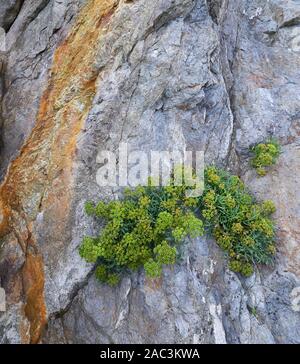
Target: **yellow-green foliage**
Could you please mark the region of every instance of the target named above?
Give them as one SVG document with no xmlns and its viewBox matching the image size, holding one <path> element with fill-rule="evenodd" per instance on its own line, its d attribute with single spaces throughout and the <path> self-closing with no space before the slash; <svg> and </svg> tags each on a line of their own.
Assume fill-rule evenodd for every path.
<svg viewBox="0 0 300 364">
<path fill-rule="evenodd" d="M 258 144 L 252 148 L 252 153 L 253 151 L 254 156 L 251 161 L 252 166 L 256 169 L 257 173 L 261 176 L 265 176 L 267 172 L 266 166 L 267 167 L 268 167 L 276 163 L 277 160 L 280 154 L 280 148 L 281 150 L 279 143 L 275 140 L 270 140 L 265 143 L 262 143 Z"/>
<path fill-rule="evenodd" d="M 100 281 L 116 285 L 120 276 L 128 270 L 136 270 L 144 266 L 146 273 L 149 277 L 160 277 L 163 265 L 175 264 L 179 245 L 189 235 L 193 237 L 202 235 L 204 231 L 203 224 L 189 209 L 191 202 L 185 195 L 186 187 L 182 186 L 154 187 L 139 187 L 132 191 L 126 189 L 124 199 L 106 203 L 100 202 L 95 206 L 90 202 L 86 204 L 86 214 L 105 219 L 106 225 L 98 238 L 85 237 L 80 248 L 80 255 L 89 262 L 97 263 L 96 276 Z"/>
<path fill-rule="evenodd" d="M 101 201 L 96 206 L 88 201 L 86 205 L 86 211 L 88 215 L 95 216 L 105 220 L 106 224 L 99 237 L 85 237 L 80 248 L 80 255 L 89 262 L 96 263 L 96 276 L 101 282 L 105 282 L 111 285 L 116 285 L 124 273 L 144 267 L 147 276 L 155 278 L 160 276 L 164 265 L 174 265 L 178 254 L 178 249 L 187 236 L 194 238 L 203 234 L 204 226 L 198 215 L 202 215 L 206 228 L 216 240 L 218 244 L 228 255 L 230 269 L 249 277 L 253 272 L 254 263 L 267 264 L 272 263 L 272 258 L 275 253 L 274 236 L 274 227 L 270 215 L 275 212 L 275 207 L 271 200 L 258 204 L 248 192 L 240 179 L 214 167 L 208 167 L 205 171 L 205 189 L 203 195 L 197 198 L 186 198 L 186 186 L 149 187 L 139 187 L 134 190 L 126 190 L 123 199 L 105 203 Z"/>
<path fill-rule="evenodd" d="M 246 276 L 250 276 L 253 272 L 253 266 L 255 263 L 266 264 L 270 263 L 275 252 L 274 239 L 274 228 L 273 223 L 269 216 L 275 212 L 275 207 L 272 201 L 266 201 L 261 204 L 256 203 L 254 199 L 247 191 L 243 183 L 237 176 L 233 176 L 222 170 L 212 167 L 208 167 L 205 172 L 205 190 L 203 195 L 199 200 L 200 207 L 207 228 L 215 238 L 219 246 L 228 253 L 230 261 L 229 266 L 231 270 L 241 273 Z"/>
</svg>

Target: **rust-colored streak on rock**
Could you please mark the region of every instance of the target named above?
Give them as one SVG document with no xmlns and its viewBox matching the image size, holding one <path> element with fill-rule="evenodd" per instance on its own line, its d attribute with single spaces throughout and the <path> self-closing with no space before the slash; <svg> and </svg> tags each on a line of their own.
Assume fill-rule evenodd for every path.
<svg viewBox="0 0 300 364">
<path fill-rule="evenodd" d="M 43 211 L 45 222 L 54 221 L 58 222 L 51 237 L 53 243 L 65 228 L 67 223 L 66 212 L 70 207 L 73 180 L 72 171 L 77 139 L 90 108 L 95 92 L 95 85 L 98 74 L 95 62 L 96 52 L 101 44 L 101 38 L 110 19 L 117 7 L 119 0 L 91 0 L 81 11 L 77 20 L 68 37 L 57 49 L 55 53 L 48 86 L 42 98 L 36 124 L 31 134 L 21 150 L 19 157 L 15 159 L 10 166 L 5 179 L 0 188 L 0 236 L 4 236 L 12 229 L 18 237 L 20 228 L 13 217 L 16 213 L 27 226 L 30 241 L 20 243 L 27 246 L 26 261 L 22 271 L 23 277 L 23 287 L 25 298 L 25 314 L 30 323 L 31 343 L 38 343 L 43 327 L 46 322 L 46 306 L 44 300 L 44 270 L 42 257 L 32 233 L 36 217 L 39 211 Z"/>
<path fill-rule="evenodd" d="M 30 339 L 31 343 L 37 343 L 39 340 L 41 332 L 46 322 L 46 309 L 44 299 L 44 286 L 43 265 L 43 261 L 40 255 L 29 252 L 26 257 L 26 261 L 23 270 L 23 283 L 24 289 L 26 293 L 25 314 L 30 323 Z"/>
</svg>

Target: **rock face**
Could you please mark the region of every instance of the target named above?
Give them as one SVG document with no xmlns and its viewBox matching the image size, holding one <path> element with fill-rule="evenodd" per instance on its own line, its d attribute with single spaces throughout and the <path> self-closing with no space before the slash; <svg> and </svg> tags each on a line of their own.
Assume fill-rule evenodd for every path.
<svg viewBox="0 0 300 364">
<path fill-rule="evenodd" d="M 8 30 L 16 18 L 20 10 L 23 0 L 5 0 L 7 1 L 2 1 L 0 5 L 0 26 L 6 30 Z"/>
<path fill-rule="evenodd" d="M 38 0 L 15 1 L 0 4 L 0 26 L 6 30 L 6 52 L 0 56 L 2 141 L 1 158 L 0 217 L 1 253 L 0 258 L 0 282 L 7 295 L 7 311 L 0 314 L 0 343 L 300 343 L 300 319 L 295 288 L 300 287 L 300 193 L 299 189 L 300 69 L 300 3 L 292 0 L 132 0 Z M 259 198 L 272 198 L 277 205 L 278 250 L 275 267 L 258 267 L 251 279 L 242 278 L 226 269 L 226 259 L 213 241 L 205 238 L 190 241 L 181 262 L 172 269 L 166 268 L 159 283 L 147 280 L 142 272 L 125 278 L 117 289 L 97 283 L 92 274 L 94 268 L 79 257 L 78 248 L 83 236 L 96 234 L 100 226 L 83 212 L 84 201 L 115 196 L 116 189 L 98 187 L 96 180 L 97 166 L 96 157 L 99 150 L 117 150 L 120 142 L 128 142 L 131 148 L 146 151 L 175 149 L 204 150 L 207 163 L 215 162 L 240 174 Z M 258 178 L 249 166 L 249 146 L 270 136 L 279 138 L 284 148 L 278 163 L 266 177 Z"/>
</svg>

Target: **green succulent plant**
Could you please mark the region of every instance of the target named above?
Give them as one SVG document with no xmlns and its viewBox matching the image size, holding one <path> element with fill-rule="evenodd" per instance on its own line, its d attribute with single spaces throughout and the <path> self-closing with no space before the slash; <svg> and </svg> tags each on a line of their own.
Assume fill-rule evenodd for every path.
<svg viewBox="0 0 300 364">
<path fill-rule="evenodd" d="M 203 223 L 189 210 L 190 199 L 185 198 L 186 186 L 170 186 L 164 187 L 139 187 L 134 190 L 125 190 L 124 199 L 107 203 L 101 201 L 96 205 L 87 201 L 85 208 L 88 215 L 104 219 L 106 224 L 99 237 L 85 237 L 80 248 L 80 255 L 86 260 L 97 264 L 96 277 L 102 282 L 116 284 L 119 277 L 127 271 L 134 270 L 144 267 L 147 275 L 151 277 L 160 276 L 163 266 L 175 264 L 178 253 L 177 249 L 187 236 L 195 237 L 204 233 Z"/>
<path fill-rule="evenodd" d="M 265 176 L 267 173 L 267 168 L 275 164 L 280 154 L 281 150 L 280 144 L 274 139 L 271 139 L 263 143 L 260 143 L 254 146 L 251 150 L 254 155 L 251 161 L 252 166 L 256 169 L 258 176 Z"/>
<path fill-rule="evenodd" d="M 199 201 L 199 205 L 207 230 L 216 240 L 218 244 L 227 254 L 230 260 L 229 266 L 232 271 L 238 272 L 246 276 L 252 275 L 254 264 L 271 264 L 275 250 L 275 237 L 274 224 L 269 216 L 276 211 L 273 201 L 266 201 L 260 204 L 255 201 L 254 197 L 250 195 L 242 181 L 236 176 L 232 176 L 227 172 L 215 167 L 208 167 L 205 171 L 205 190 Z"/>
<path fill-rule="evenodd" d="M 179 251 L 182 244 L 188 236 L 194 238 L 204 234 L 204 229 L 215 238 L 219 247 L 225 251 L 229 261 L 229 268 L 233 271 L 248 277 L 253 274 L 255 264 L 271 264 L 276 251 L 275 244 L 275 233 L 274 224 L 270 217 L 276 210 L 272 201 L 257 202 L 247 189 L 239 177 L 232 175 L 221 169 L 212 166 L 205 169 L 205 187 L 203 195 L 199 197 L 186 197 L 187 187 L 171 185 L 166 187 L 140 186 L 133 190 L 125 189 L 123 199 L 106 203 L 102 201 L 95 205 L 91 202 L 87 202 L 85 208 L 88 215 L 104 220 L 105 226 L 98 237 L 85 237 L 80 247 L 80 255 L 88 262 L 96 264 L 95 274 L 99 281 L 112 285 L 116 285 L 124 274 L 144 267 L 147 277 L 154 278 L 161 276 L 163 265 L 174 265 L 179 256 Z"/>
</svg>

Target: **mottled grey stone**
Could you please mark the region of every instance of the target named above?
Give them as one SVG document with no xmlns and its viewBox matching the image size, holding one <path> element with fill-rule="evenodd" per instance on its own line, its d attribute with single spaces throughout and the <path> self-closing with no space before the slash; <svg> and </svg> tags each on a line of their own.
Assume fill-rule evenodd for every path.
<svg viewBox="0 0 300 364">
<path fill-rule="evenodd" d="M 93 103 L 78 141 L 73 173 L 75 187 L 68 227 L 59 243 L 52 238 L 55 226 L 44 221 L 43 210 L 38 214 L 34 232 L 45 263 L 45 298 L 49 322 L 42 341 L 54 343 L 300 343 L 300 317 L 291 304 L 291 293 L 299 284 L 299 173 L 300 61 L 299 2 L 276 0 L 209 0 L 138 0 L 128 2 L 122 1 L 109 23 L 109 31 L 104 35 L 96 51 L 95 68 L 101 70 Z M 99 188 L 96 182 L 96 155 L 100 149 L 116 150 L 120 142 L 128 142 L 133 149 L 152 150 L 184 149 L 205 150 L 207 164 L 213 162 L 239 172 L 258 198 L 272 198 L 278 207 L 275 219 L 278 225 L 278 251 L 274 267 L 257 267 L 254 275 L 247 280 L 227 270 L 226 259 L 213 240 L 202 238 L 187 242 L 182 260 L 172 268 L 165 268 L 162 279 L 154 282 L 146 279 L 142 271 L 124 278 L 119 287 L 113 288 L 100 284 L 92 275 L 93 266 L 85 263 L 77 253 L 83 235 L 96 235 L 100 227 L 98 222 L 86 216 L 83 207 L 85 201 L 115 197 L 116 190 Z M 2 109 L 3 130 L 2 169 L 3 174 L 34 126 L 40 98 L 45 88 L 53 53 L 59 42 L 65 37 L 75 15 L 84 1 L 25 1 L 9 30 Z M 284 148 L 278 164 L 265 178 L 259 178 L 249 165 L 249 146 L 272 136 L 278 137 Z M 20 342 L 20 336 L 16 328 L 23 316 L 18 305 L 13 303 L 5 315 L 0 316 L 0 335 L 2 342 Z M 22 265 L 23 258 L 20 254 L 11 274 Z"/>
<path fill-rule="evenodd" d="M 24 0 L 1 0 L 0 5 L 0 27 L 4 28 L 6 30 L 10 29 L 9 28 L 16 18 Z"/>
<path fill-rule="evenodd" d="M 40 99 L 46 86 L 50 66 L 55 49 L 59 43 L 65 37 L 75 15 L 86 0 L 66 0 L 62 1 L 46 0 L 26 0 L 6 35 L 6 44 L 7 56 L 5 62 L 5 80 L 2 104 L 2 130 L 1 135 L 2 143 L 0 173 L 0 181 L 4 174 L 10 161 L 16 157 L 24 141 L 29 135 L 35 123 Z"/>
</svg>

